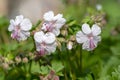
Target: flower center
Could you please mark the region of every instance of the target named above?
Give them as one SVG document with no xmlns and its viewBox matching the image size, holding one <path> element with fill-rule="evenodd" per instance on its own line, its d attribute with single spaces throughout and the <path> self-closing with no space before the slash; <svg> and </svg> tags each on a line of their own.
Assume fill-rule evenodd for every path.
<svg viewBox="0 0 120 80">
<path fill-rule="evenodd" d="M 95 47 L 94 41 L 92 36 L 90 39 L 89 46 L 91 49 L 94 49 Z"/>
<path fill-rule="evenodd" d="M 94 37 L 92 33 L 91 32 L 88 36 L 87 34 L 89 41 L 89 45 L 90 49 L 94 49 L 95 47 L 94 41 Z"/>
<path fill-rule="evenodd" d="M 91 33 L 87 35 L 89 39 L 93 38 L 93 34 Z"/>
<path fill-rule="evenodd" d="M 15 39 L 19 38 L 20 26 L 18 25 L 16 26 L 15 27 L 15 28 L 13 32 L 11 37 L 14 39 Z"/>
<path fill-rule="evenodd" d="M 39 52 L 42 57 L 45 53 L 45 50 L 46 46 L 45 42 L 43 42 L 39 45 L 42 46 L 40 48 L 40 52 Z"/>
<path fill-rule="evenodd" d="M 54 21 L 53 21 L 46 23 L 45 24 L 47 31 L 50 32 L 54 29 L 55 26 L 53 25 L 55 24 L 57 20 L 56 20 Z"/>
</svg>

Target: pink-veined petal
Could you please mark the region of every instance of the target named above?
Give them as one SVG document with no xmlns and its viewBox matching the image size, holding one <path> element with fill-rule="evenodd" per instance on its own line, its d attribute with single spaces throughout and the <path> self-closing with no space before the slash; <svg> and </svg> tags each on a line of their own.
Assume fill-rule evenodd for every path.
<svg viewBox="0 0 120 80">
<path fill-rule="evenodd" d="M 40 51 L 41 48 L 40 43 L 36 42 L 35 41 L 36 46 L 36 50 L 39 51 Z"/>
<path fill-rule="evenodd" d="M 55 43 L 46 45 L 46 49 L 49 54 L 55 52 L 57 44 L 54 42 Z"/>
<path fill-rule="evenodd" d="M 40 32 L 36 32 L 34 35 L 34 38 L 36 42 L 41 43 L 44 41 L 45 37 L 44 38 L 44 33 L 42 31 L 38 31 Z"/>
<path fill-rule="evenodd" d="M 16 16 L 15 23 L 17 25 L 18 25 L 22 22 L 24 17 L 22 16 L 24 15 L 18 15 L 20 16 Z"/>
<path fill-rule="evenodd" d="M 50 12 L 46 12 L 43 17 L 45 21 L 52 21 L 54 17 L 54 15 L 53 11 L 48 11 Z"/>
<path fill-rule="evenodd" d="M 21 30 L 28 31 L 32 28 L 32 24 L 30 20 L 26 18 L 26 19 L 23 20 L 20 25 L 21 27 L 20 26 Z"/>
<path fill-rule="evenodd" d="M 89 51 L 91 51 L 91 49 L 89 45 L 90 45 L 89 40 L 87 40 L 87 41 L 83 43 L 82 48 L 83 49 Z"/>
<path fill-rule="evenodd" d="M 60 34 L 60 30 L 58 28 L 54 28 L 52 31 L 53 35 L 54 33 L 56 37 L 57 36 Z"/>
<path fill-rule="evenodd" d="M 57 20 L 63 17 L 63 15 L 61 14 L 56 14 L 58 15 L 54 16 L 53 20 Z"/>
<path fill-rule="evenodd" d="M 23 41 L 27 39 L 30 35 L 30 33 L 28 32 L 19 32 L 18 35 L 17 40 L 19 41 Z"/>
<path fill-rule="evenodd" d="M 56 27 L 60 29 L 65 23 L 67 21 L 63 18 L 61 18 L 57 20 L 55 26 Z"/>
<path fill-rule="evenodd" d="M 79 43 L 83 43 L 87 41 L 88 39 L 88 37 L 80 31 L 78 33 L 77 31 L 76 38 L 77 42 Z"/>
<path fill-rule="evenodd" d="M 15 23 L 13 19 L 11 19 L 10 22 L 10 24 L 8 28 L 8 31 L 13 31 L 15 26 Z"/>
<path fill-rule="evenodd" d="M 92 33 L 91 32 L 90 26 L 86 23 L 85 22 L 82 26 L 82 29 L 83 33 L 88 34 Z"/>
<path fill-rule="evenodd" d="M 55 42 L 56 39 L 54 34 L 50 32 L 49 32 L 45 34 L 45 38 L 44 42 L 47 44 L 51 44 L 51 43 Z"/>
<path fill-rule="evenodd" d="M 99 35 L 101 32 L 101 28 L 96 24 L 95 23 L 92 27 L 92 34 L 95 36 Z"/>
</svg>

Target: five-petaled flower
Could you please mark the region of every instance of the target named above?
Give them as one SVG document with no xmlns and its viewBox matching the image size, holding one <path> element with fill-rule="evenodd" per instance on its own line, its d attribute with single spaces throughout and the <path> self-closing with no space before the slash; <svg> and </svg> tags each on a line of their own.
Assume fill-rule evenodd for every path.
<svg viewBox="0 0 120 80">
<path fill-rule="evenodd" d="M 29 29 L 30 30 L 32 28 L 32 24 L 28 18 L 25 18 L 21 15 L 18 16 L 17 15 L 15 20 L 11 19 L 10 22 L 10 26 L 8 27 L 8 31 L 11 31 L 12 32 L 11 35 L 12 38 L 17 40 L 20 41 L 26 40 L 30 35 Z"/>
<path fill-rule="evenodd" d="M 98 35 L 101 33 L 101 29 L 97 24 L 93 24 L 92 28 L 91 26 L 91 29 L 89 25 L 85 23 L 85 24 L 82 25 L 82 31 L 77 32 L 76 37 L 77 42 L 81 44 L 83 44 L 82 47 L 84 49 L 88 51 L 94 50 L 97 46 L 98 42 L 102 41 L 101 40 L 101 36 Z"/>
<path fill-rule="evenodd" d="M 56 48 L 56 39 L 54 34 L 50 32 L 46 33 L 46 34 L 42 31 L 38 31 L 40 32 L 36 32 L 34 35 L 34 39 L 36 44 L 36 49 L 42 57 L 44 55 L 46 54 L 49 54 L 53 52 L 55 52 Z"/>
<path fill-rule="evenodd" d="M 45 23 L 44 21 L 43 25 L 41 29 L 42 29 L 42 30 L 47 32 L 51 32 L 55 34 L 55 36 L 58 36 L 60 33 L 60 28 L 65 24 L 66 20 L 64 19 L 62 14 L 57 14 L 55 17 L 53 11 L 48 11 L 50 12 L 45 13 L 43 18 L 44 18 Z"/>
</svg>

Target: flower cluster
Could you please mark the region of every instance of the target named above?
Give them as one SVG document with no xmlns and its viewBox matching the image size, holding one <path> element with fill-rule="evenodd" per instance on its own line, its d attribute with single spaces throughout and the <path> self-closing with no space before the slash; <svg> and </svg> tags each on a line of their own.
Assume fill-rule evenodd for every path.
<svg viewBox="0 0 120 80">
<path fill-rule="evenodd" d="M 50 12 L 45 13 L 43 18 L 44 20 L 44 22 L 42 26 L 41 31 L 35 33 L 34 36 L 35 41 L 36 45 L 36 49 L 39 53 L 41 56 L 45 54 L 49 54 L 53 52 L 55 52 L 57 44 L 56 43 L 56 37 L 54 36 L 58 36 L 60 33 L 60 28 L 65 24 L 66 20 L 63 18 L 61 17 L 63 17 L 62 14 L 59 14 L 55 16 L 54 15 L 53 11 L 48 11 Z"/>
<path fill-rule="evenodd" d="M 40 31 L 34 33 L 34 38 L 36 46 L 36 49 L 41 56 L 43 56 L 45 54 L 49 54 L 53 52 L 55 52 L 57 44 L 56 43 L 56 35 L 57 37 L 60 33 L 60 30 L 63 25 L 65 24 L 66 20 L 64 19 L 62 14 L 57 14 L 55 17 L 53 11 L 50 11 L 45 13 L 43 18 L 44 20 L 44 22 L 41 29 L 40 30 Z M 25 18 L 21 15 L 18 16 L 17 15 L 15 20 L 11 19 L 13 20 L 10 20 L 10 25 L 8 29 L 8 30 L 12 32 L 11 35 L 12 39 L 15 39 L 19 41 L 23 41 L 27 39 L 30 35 L 29 29 L 30 31 L 32 27 L 32 24 L 29 19 Z"/>
<path fill-rule="evenodd" d="M 98 35 L 101 33 L 101 29 L 97 24 L 93 24 L 92 28 L 91 29 L 89 25 L 85 23 L 85 24 L 82 25 L 82 31 L 78 31 L 76 35 L 76 39 L 78 43 L 83 44 L 82 47 L 84 49 L 89 51 L 94 50 L 97 46 L 98 42 L 102 41 L 101 40 L 101 37 Z"/>
<path fill-rule="evenodd" d="M 54 11 L 48 11 L 50 12 L 46 12 L 43 17 L 44 21 L 42 25 L 40 30 L 34 33 L 34 38 L 36 47 L 36 51 L 42 56 L 46 54 L 49 54 L 55 52 L 57 46 L 56 37 L 60 34 L 60 30 L 65 23 L 67 21 L 64 19 L 62 14 L 58 14 L 55 16 L 53 12 Z M 90 28 L 89 24 L 85 23 L 82 26 L 82 31 L 78 31 L 76 35 L 76 40 L 79 44 L 83 44 L 82 47 L 84 49 L 88 51 L 94 50 L 97 46 L 98 42 L 102 41 L 101 40 L 101 37 L 99 36 L 101 32 L 101 28 L 96 24 L 93 24 L 91 28 Z M 29 19 L 25 18 L 21 15 L 17 16 L 15 20 L 10 20 L 10 25 L 8 29 L 8 30 L 12 32 L 11 35 L 12 39 L 15 39 L 19 41 L 23 41 L 27 39 L 30 35 L 30 34 L 29 30 L 30 31 L 32 27 L 32 24 Z M 70 51 L 73 48 L 73 44 L 70 40 L 67 45 L 67 47 Z"/>
</svg>

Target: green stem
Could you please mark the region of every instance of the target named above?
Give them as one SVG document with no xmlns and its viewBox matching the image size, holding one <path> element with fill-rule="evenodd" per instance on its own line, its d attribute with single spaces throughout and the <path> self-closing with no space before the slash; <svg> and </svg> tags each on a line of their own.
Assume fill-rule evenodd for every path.
<svg viewBox="0 0 120 80">
<path fill-rule="evenodd" d="M 82 47 L 80 45 L 80 71 L 82 75 Z"/>
<path fill-rule="evenodd" d="M 32 61 L 30 61 L 29 66 L 29 73 L 31 73 Z"/>
<path fill-rule="evenodd" d="M 63 57 L 62 59 L 62 54 L 60 50 L 57 50 L 60 52 L 58 52 L 61 62 L 62 60 L 63 65 L 65 68 L 64 67 L 64 72 L 65 80 L 68 80 L 67 73 L 66 75 L 66 71 L 65 67 L 66 69 L 64 62 Z"/>
</svg>

